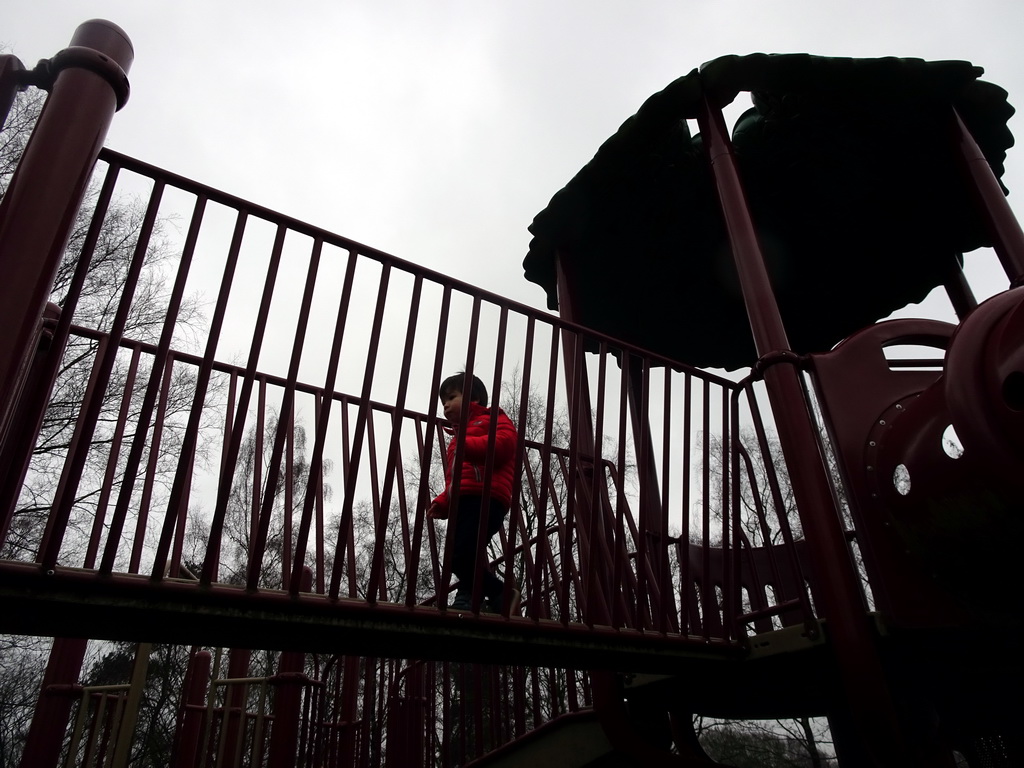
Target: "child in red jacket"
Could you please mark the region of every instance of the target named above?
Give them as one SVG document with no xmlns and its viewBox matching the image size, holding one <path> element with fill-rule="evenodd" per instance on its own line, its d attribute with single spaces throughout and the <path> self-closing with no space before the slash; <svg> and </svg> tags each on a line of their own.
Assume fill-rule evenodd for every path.
<svg viewBox="0 0 1024 768">
<path fill-rule="evenodd" d="M 468 399 L 463 392 L 465 374 L 457 373 L 440 384 L 439 395 L 445 417 L 456 426 L 460 424 L 463 408 L 467 408 L 466 433 L 461 465 L 453 549 L 452 571 L 459 581 L 452 608 L 465 610 L 470 608 L 477 560 L 477 541 L 481 511 L 486 515 L 487 536 L 485 543 L 498 532 L 509 509 L 513 490 L 517 434 L 515 427 L 505 413 L 498 409 L 493 447 L 488 442 L 491 426 L 491 411 L 487 406 L 487 392 L 483 383 L 474 375 Z M 446 466 L 446 488 L 433 501 L 427 512 L 428 517 L 445 520 L 449 515 L 449 492 L 454 478 L 453 465 L 457 442 L 453 433 L 447 445 Z M 483 573 L 484 610 L 499 612 L 502 605 L 504 582 L 485 566 Z M 489 496 L 484 500 L 484 471 L 491 453 L 493 458 Z M 511 612 L 517 612 L 520 592 L 513 588 Z"/>
</svg>

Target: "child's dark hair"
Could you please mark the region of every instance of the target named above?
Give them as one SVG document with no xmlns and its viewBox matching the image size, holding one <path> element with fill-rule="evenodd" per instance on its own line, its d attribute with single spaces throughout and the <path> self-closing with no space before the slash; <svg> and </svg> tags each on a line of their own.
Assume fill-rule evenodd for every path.
<svg viewBox="0 0 1024 768">
<path fill-rule="evenodd" d="M 465 372 L 460 372 L 445 379 L 440 385 L 438 393 L 439 398 L 443 400 L 446 394 L 454 392 L 461 394 L 465 397 L 466 393 L 464 392 Z M 477 377 L 473 375 L 470 395 L 468 399 L 471 402 L 476 402 L 483 407 L 487 407 L 488 403 L 488 397 L 486 388 L 482 381 Z"/>
</svg>

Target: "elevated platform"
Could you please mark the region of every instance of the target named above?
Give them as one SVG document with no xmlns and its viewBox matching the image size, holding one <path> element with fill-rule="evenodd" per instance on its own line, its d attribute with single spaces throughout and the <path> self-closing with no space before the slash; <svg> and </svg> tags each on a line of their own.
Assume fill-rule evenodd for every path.
<svg viewBox="0 0 1024 768">
<path fill-rule="evenodd" d="M 432 606 L 409 606 L 344 599 L 333 601 L 320 594 L 301 593 L 296 597 L 279 590 L 262 590 L 257 596 L 224 584 L 205 589 L 193 581 L 170 579 L 156 586 L 147 577 L 122 575 L 106 579 L 79 570 L 58 568 L 48 575 L 31 566 L 15 567 L 7 563 L 0 573 L 0 597 L 9 608 L 0 619 L 0 632 L 37 635 L 253 648 L 287 651 L 493 663 L 497 658 L 510 665 L 552 665 L 584 669 L 692 673 L 694 665 L 717 667 L 720 662 L 742 658 L 746 652 L 739 644 L 668 633 L 637 631 L 554 621 L 443 612 Z"/>
</svg>

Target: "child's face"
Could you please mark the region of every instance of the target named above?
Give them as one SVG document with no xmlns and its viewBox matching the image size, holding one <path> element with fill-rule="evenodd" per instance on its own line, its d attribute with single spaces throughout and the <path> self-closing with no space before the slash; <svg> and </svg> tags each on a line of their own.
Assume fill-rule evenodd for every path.
<svg viewBox="0 0 1024 768">
<path fill-rule="evenodd" d="M 461 414 L 462 402 L 462 393 L 449 390 L 442 396 L 441 401 L 444 414 L 447 419 L 452 422 L 458 422 Z"/>
</svg>

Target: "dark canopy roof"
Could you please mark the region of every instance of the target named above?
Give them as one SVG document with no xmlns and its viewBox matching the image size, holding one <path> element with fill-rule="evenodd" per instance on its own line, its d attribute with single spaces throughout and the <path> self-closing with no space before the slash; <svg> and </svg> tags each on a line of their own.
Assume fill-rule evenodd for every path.
<svg viewBox="0 0 1024 768">
<path fill-rule="evenodd" d="M 535 218 L 530 230 L 534 237 L 524 263 L 526 278 L 546 289 L 549 308 L 557 308 L 555 254 L 563 255 L 579 299 L 577 322 L 666 356 L 701 367 L 738 368 L 755 362 L 753 343 L 700 135 L 690 136 L 685 120 L 697 115 L 703 89 L 717 106 L 731 102 L 741 90 L 751 91 L 754 106 L 740 117 L 732 133 L 739 168 L 793 349 L 802 353 L 828 349 L 848 334 L 926 296 L 944 277 L 957 255 L 990 244 L 960 178 L 950 131 L 950 103 L 956 107 L 998 177 L 1013 139 L 1006 124 L 1013 111 L 1002 88 L 977 79 L 984 70 L 964 61 L 828 58 L 799 54 L 720 57 L 651 96 Z"/>
</svg>

